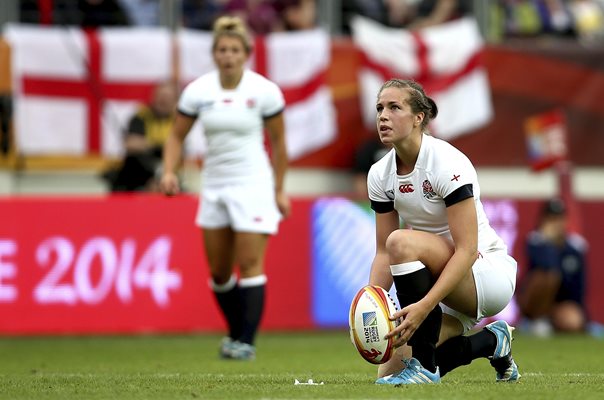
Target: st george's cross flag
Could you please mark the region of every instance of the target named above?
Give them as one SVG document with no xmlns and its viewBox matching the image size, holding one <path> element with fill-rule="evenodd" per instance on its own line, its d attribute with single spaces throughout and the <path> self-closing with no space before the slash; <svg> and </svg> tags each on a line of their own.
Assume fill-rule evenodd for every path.
<svg viewBox="0 0 604 400">
<path fill-rule="evenodd" d="M 15 112 L 15 133 L 17 152 L 26 155 L 74 155 L 99 154 L 116 157 L 122 150 L 123 129 L 139 104 L 149 101 L 155 84 L 170 78 L 172 73 L 171 53 L 172 49 L 170 32 L 165 29 L 154 28 L 133 30 L 125 28 L 86 30 L 75 28 L 51 27 L 27 25 L 11 25 L 3 32 L 11 46 Z"/>
<path fill-rule="evenodd" d="M 15 128 L 17 151 L 25 155 L 76 155 L 99 154 L 105 156 L 119 156 L 123 151 L 122 138 L 129 119 L 140 104 L 149 101 L 154 84 L 178 76 L 182 86 L 213 68 L 211 53 L 212 35 L 208 32 L 182 30 L 174 35 L 164 28 L 104 28 L 97 30 L 82 30 L 77 28 L 45 27 L 25 25 L 9 25 L 5 30 L 5 36 L 11 45 L 15 108 Z M 325 77 L 330 60 L 330 36 L 319 29 L 305 32 L 278 33 L 256 38 L 249 66 L 278 84 L 284 92 L 287 105 L 285 115 L 288 150 L 290 158 L 295 159 L 332 142 L 336 135 L 335 110 Z M 203 156 L 205 149 L 201 131 L 194 128 L 187 140 L 186 149 L 189 156 Z"/>
<path fill-rule="evenodd" d="M 375 128 L 375 104 L 380 86 L 387 80 L 392 78 L 413 79 L 423 86 L 427 95 L 434 99 L 439 109 L 438 115 L 428 128 L 435 136 L 448 140 L 485 126 L 492 118 L 493 113 L 490 90 L 486 70 L 480 60 L 483 43 L 476 21 L 472 18 L 463 18 L 415 31 L 387 27 L 369 19 L 357 16 L 351 22 L 354 43 L 361 51 L 361 68 L 360 75 L 361 99 L 364 121 L 369 128 Z"/>
</svg>

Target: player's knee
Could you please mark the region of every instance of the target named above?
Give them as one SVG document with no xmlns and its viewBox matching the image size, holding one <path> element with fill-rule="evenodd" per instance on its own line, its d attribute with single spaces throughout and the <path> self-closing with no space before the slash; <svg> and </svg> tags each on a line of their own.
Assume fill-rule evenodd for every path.
<svg viewBox="0 0 604 400">
<path fill-rule="evenodd" d="M 233 272 L 233 267 L 232 260 L 220 259 L 217 257 L 209 257 L 208 262 L 210 271 L 210 275 L 212 279 L 215 283 L 220 285 L 226 283 L 230 279 Z"/>
<path fill-rule="evenodd" d="M 584 314 L 580 306 L 573 302 L 563 302 L 555 307 L 554 311 L 552 313 L 552 322 L 556 330 L 563 332 L 579 332 L 583 330 L 585 325 L 585 319 Z"/>
<path fill-rule="evenodd" d="M 262 273 L 263 269 L 263 264 L 261 256 L 249 255 L 248 256 L 240 257 L 238 263 L 241 274 L 244 277 L 249 277 L 258 275 Z"/>
<path fill-rule="evenodd" d="M 389 235 L 386 241 L 385 245 L 391 261 L 398 262 L 404 262 L 412 259 L 413 255 L 413 244 L 410 238 L 409 233 L 404 230 L 396 230 Z"/>
<path fill-rule="evenodd" d="M 230 269 L 228 270 L 211 271 L 211 278 L 215 284 L 219 285 L 223 285 L 227 283 L 231 277 L 232 273 L 231 273 Z"/>
</svg>

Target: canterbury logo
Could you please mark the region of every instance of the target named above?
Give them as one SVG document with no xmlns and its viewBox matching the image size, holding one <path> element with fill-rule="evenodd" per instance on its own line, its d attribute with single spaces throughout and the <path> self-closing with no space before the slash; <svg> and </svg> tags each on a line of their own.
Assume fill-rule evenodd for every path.
<svg viewBox="0 0 604 400">
<path fill-rule="evenodd" d="M 399 191 L 402 193 L 410 193 L 414 192 L 413 184 L 404 184 L 399 186 Z"/>
</svg>

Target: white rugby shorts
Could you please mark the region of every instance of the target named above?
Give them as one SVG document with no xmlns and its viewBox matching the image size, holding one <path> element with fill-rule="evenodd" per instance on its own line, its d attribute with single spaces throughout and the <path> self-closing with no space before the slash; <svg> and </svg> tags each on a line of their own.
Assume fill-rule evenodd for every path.
<svg viewBox="0 0 604 400">
<path fill-rule="evenodd" d="M 441 303 L 443 312 L 452 316 L 459 320 L 462 324 L 465 332 L 469 331 L 484 318 L 495 315 L 505 308 L 511 300 L 515 290 L 516 282 L 517 264 L 516 260 L 503 251 L 494 252 L 484 254 L 477 259 L 472 268 L 477 294 L 477 315 L 473 317 L 468 316 L 453 309 Z"/>
<path fill-rule="evenodd" d="M 236 232 L 249 232 L 273 234 L 277 232 L 281 216 L 276 204 L 274 188 L 271 181 L 266 182 L 256 182 L 245 184 L 202 187 L 196 219 L 196 224 L 203 228 L 221 228 L 229 226 Z"/>
</svg>

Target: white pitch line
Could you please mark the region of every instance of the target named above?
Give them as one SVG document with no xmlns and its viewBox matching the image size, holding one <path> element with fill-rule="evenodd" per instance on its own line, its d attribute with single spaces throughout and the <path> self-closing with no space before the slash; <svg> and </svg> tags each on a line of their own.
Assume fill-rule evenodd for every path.
<svg viewBox="0 0 604 400">
<path fill-rule="evenodd" d="M 604 373 L 576 372 L 578 373 L 553 373 L 533 372 L 521 372 L 522 377 L 530 376 L 534 376 L 565 377 L 604 377 Z"/>
</svg>

